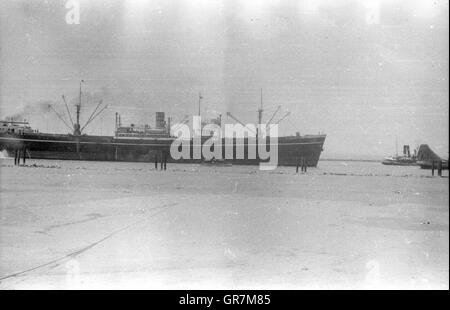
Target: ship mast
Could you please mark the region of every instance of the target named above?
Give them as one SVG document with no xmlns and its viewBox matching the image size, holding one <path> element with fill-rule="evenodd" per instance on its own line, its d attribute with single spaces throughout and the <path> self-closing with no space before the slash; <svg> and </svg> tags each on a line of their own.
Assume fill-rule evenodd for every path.
<svg viewBox="0 0 450 310">
<path fill-rule="evenodd" d="M 258 124 L 261 124 L 262 122 L 263 105 L 262 88 L 261 89 L 260 104 L 260 108 L 258 110 Z"/>
<path fill-rule="evenodd" d="M 79 104 L 77 106 L 77 112 L 76 110 L 77 116 L 77 124 L 79 124 L 79 120 L 81 105 L 81 97 L 82 93 L 81 89 L 81 85 L 83 81 L 84 80 L 81 80 L 79 86 Z"/>
<path fill-rule="evenodd" d="M 398 138 L 396 135 L 396 156 L 398 156 Z"/>
<path fill-rule="evenodd" d="M 200 92 L 199 93 L 198 111 L 198 116 L 201 116 L 201 99 L 203 99 L 203 98 Z"/>
<path fill-rule="evenodd" d="M 64 118 L 54 109 L 52 105 L 49 104 L 49 106 L 63 122 L 68 128 L 73 129 L 73 136 L 80 136 L 84 129 L 95 119 L 109 106 L 106 105 L 99 109 L 103 102 L 101 99 L 86 122 L 83 126 L 80 126 L 80 122 L 81 102 L 82 96 L 81 85 L 85 81 L 81 79 L 79 89 L 79 101 L 76 105 L 76 123 L 73 123 L 71 115 L 64 95 L 61 96 L 64 102 L 72 127 L 68 124 Z M 117 115 L 116 116 L 116 130 L 117 128 L 117 116 L 118 116 L 118 124 L 120 128 L 120 115 Z"/>
<path fill-rule="evenodd" d="M 79 92 L 79 102 L 76 106 L 76 122 L 74 125 L 74 135 L 81 135 L 80 125 L 79 120 L 80 116 L 81 104 L 81 97 L 82 93 L 81 88 L 81 84 L 85 81 L 83 80 L 80 81 Z"/>
<path fill-rule="evenodd" d="M 256 135 L 258 139 L 259 128 L 259 124 L 262 124 L 263 105 L 262 89 L 261 87 L 260 94 L 260 107 L 257 112 L 258 112 L 258 121 L 256 131 Z"/>
</svg>

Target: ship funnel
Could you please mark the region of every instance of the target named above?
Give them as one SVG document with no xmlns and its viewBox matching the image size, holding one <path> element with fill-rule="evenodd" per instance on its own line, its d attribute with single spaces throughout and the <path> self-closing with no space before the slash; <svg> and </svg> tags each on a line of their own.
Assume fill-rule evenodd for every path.
<svg viewBox="0 0 450 310">
<path fill-rule="evenodd" d="M 408 157 L 410 157 L 410 149 L 409 145 L 404 145 L 403 148 L 403 154 Z"/>
<path fill-rule="evenodd" d="M 166 127 L 165 117 L 165 113 L 163 112 L 156 112 L 156 122 L 155 127 L 158 129 L 162 129 Z"/>
</svg>

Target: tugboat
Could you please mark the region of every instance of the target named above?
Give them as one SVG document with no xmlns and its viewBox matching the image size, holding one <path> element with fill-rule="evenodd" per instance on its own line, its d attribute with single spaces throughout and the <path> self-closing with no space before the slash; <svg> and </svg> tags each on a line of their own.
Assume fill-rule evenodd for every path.
<svg viewBox="0 0 450 310">
<path fill-rule="evenodd" d="M 394 156 L 390 157 L 386 157 L 382 162 L 382 164 L 387 165 L 391 165 L 410 166 L 416 166 L 417 164 L 417 152 L 418 151 L 414 150 L 414 154 L 411 156 L 410 152 L 410 148 L 409 145 L 404 145 L 403 148 L 403 155 L 398 155 L 398 153 Z"/>
</svg>

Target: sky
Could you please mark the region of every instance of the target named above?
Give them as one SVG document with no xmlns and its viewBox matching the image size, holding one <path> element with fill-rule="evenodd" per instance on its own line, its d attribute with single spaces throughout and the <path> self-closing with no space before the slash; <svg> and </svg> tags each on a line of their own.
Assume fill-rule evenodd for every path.
<svg viewBox="0 0 450 310">
<path fill-rule="evenodd" d="M 265 122 L 281 106 L 275 120 L 290 112 L 289 116 L 280 123 L 279 131 L 281 135 L 327 133 L 323 155 L 327 158 L 376 158 L 395 154 L 397 139 L 399 153 L 403 144 L 410 144 L 412 148 L 426 142 L 440 156 L 449 157 L 449 97 L 448 93 L 449 62 L 449 1 L 429 0 L 304 0 L 167 0 L 163 1 L 75 0 L 39 0 L 23 1 L 1 0 L 0 8 L 0 118 L 12 117 L 25 119 L 42 132 L 67 133 L 68 129 L 48 107 L 49 103 L 68 119 L 61 96 L 65 95 L 73 116 L 79 93 L 79 81 L 83 79 L 81 125 L 85 123 L 100 99 L 108 108 L 86 128 L 85 133 L 112 135 L 114 130 L 114 114 L 119 111 L 123 123 L 155 124 L 155 112 L 163 111 L 176 122 L 197 113 L 199 91 L 202 95 L 202 118 L 214 118 L 220 113 L 227 122 L 226 113 L 230 112 L 245 123 L 256 123 L 262 88 Z M 74 5 L 79 4 L 79 24 L 67 17 Z"/>
</svg>

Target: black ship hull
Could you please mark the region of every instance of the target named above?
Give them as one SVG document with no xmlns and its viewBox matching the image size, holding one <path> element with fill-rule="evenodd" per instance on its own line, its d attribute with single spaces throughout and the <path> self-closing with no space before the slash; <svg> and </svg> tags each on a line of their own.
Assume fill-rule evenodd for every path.
<svg viewBox="0 0 450 310">
<path fill-rule="evenodd" d="M 153 162 L 167 155 L 167 162 L 188 163 L 197 163 L 204 162 L 204 159 L 193 159 L 193 139 L 190 140 L 190 157 L 175 160 L 170 155 L 170 147 L 175 138 L 148 138 L 144 139 L 134 138 L 118 138 L 110 136 L 94 136 L 84 135 L 78 136 L 57 134 L 35 133 L 13 134 L 3 132 L 0 136 L 0 150 L 6 150 L 9 156 L 14 157 L 15 150 L 25 150 L 26 158 L 38 159 L 105 161 L 146 162 Z M 285 166 L 296 166 L 303 157 L 308 166 L 317 166 L 325 139 L 326 135 L 309 135 L 307 136 L 287 136 L 278 138 L 278 165 Z M 234 139 L 233 144 L 233 159 L 224 159 L 228 163 L 250 165 L 259 164 L 262 160 L 250 157 L 248 152 L 249 142 L 245 139 Z M 236 146 L 244 146 L 244 153 L 242 157 L 237 156 Z M 209 138 L 202 136 L 202 144 Z M 225 158 L 225 145 L 223 151 L 223 158 Z M 250 143 L 250 147 L 256 147 Z"/>
</svg>

